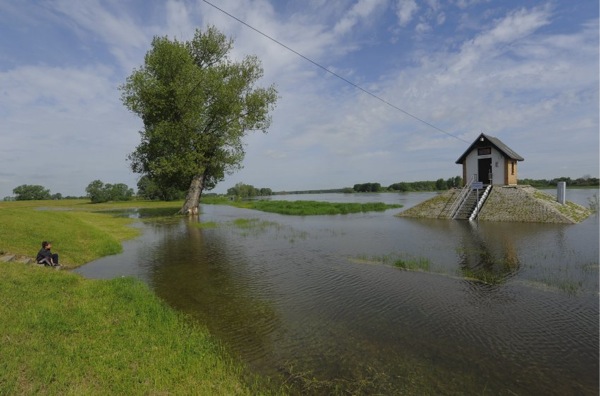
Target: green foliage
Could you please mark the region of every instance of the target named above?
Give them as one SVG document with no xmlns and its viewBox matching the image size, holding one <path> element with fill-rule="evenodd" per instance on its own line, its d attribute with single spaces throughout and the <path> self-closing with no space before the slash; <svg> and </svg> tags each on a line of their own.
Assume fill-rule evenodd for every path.
<svg viewBox="0 0 600 396">
<path fill-rule="evenodd" d="M 359 192 L 378 192 L 382 191 L 382 187 L 381 187 L 380 183 L 365 183 L 361 184 L 355 184 L 353 188 L 354 191 Z"/>
<path fill-rule="evenodd" d="M 28 185 L 24 184 L 13 189 L 13 194 L 15 194 L 15 200 L 47 200 L 51 199 L 50 190 L 40 185 Z"/>
<path fill-rule="evenodd" d="M 162 196 L 161 191 L 157 183 L 152 180 L 148 175 L 144 175 L 137 181 L 137 193 L 138 197 L 150 200 L 156 200 L 163 199 Z"/>
<path fill-rule="evenodd" d="M 531 185 L 533 187 L 543 188 L 546 187 L 556 187 L 558 182 L 566 182 L 566 186 L 579 187 L 585 187 L 600 186 L 599 179 L 591 177 L 588 175 L 572 180 L 570 177 L 561 177 L 548 180 L 549 179 L 520 179 L 519 184 L 527 185 Z"/>
<path fill-rule="evenodd" d="M 443 178 L 439 178 L 441 179 L 436 180 L 435 187 L 436 190 L 443 190 L 447 189 L 447 185 Z"/>
<path fill-rule="evenodd" d="M 86 188 L 86 192 L 92 203 L 100 203 L 112 201 L 127 201 L 132 199 L 133 195 L 133 190 L 123 183 L 114 184 L 105 184 L 99 180 L 93 180 Z"/>
<path fill-rule="evenodd" d="M 186 194 L 185 190 L 180 190 L 174 187 L 161 187 L 157 182 L 153 180 L 147 175 L 143 175 L 140 179 L 137 184 L 138 191 L 137 195 L 143 199 L 152 200 L 160 200 L 167 201 L 180 200 L 184 199 Z"/>
<path fill-rule="evenodd" d="M 458 176 L 445 180 L 441 178 L 435 181 L 427 181 L 405 182 L 394 183 L 388 187 L 389 192 L 390 191 L 408 192 L 413 191 L 440 191 L 449 189 L 457 187 L 462 187 L 462 178 L 459 176 Z"/>
<path fill-rule="evenodd" d="M 446 180 L 446 188 L 448 189 L 455 188 L 459 188 L 463 187 L 463 181 L 462 177 L 458 176 L 454 176 L 456 177 L 452 177 Z"/>
<path fill-rule="evenodd" d="M 272 190 L 268 188 L 262 188 L 258 189 L 253 186 L 242 183 L 237 183 L 234 187 L 227 189 L 227 195 L 236 197 L 241 198 L 249 198 L 259 196 L 268 196 L 272 195 Z"/>
<path fill-rule="evenodd" d="M 204 32 L 197 30 L 192 41 L 184 42 L 163 37 L 155 37 L 142 65 L 131 74 L 120 88 L 124 105 L 143 120 L 144 126 L 141 132 L 141 142 L 129 157 L 133 171 L 148 176 L 163 192 L 170 188 L 178 191 L 190 188 L 190 192 L 199 196 L 202 190 L 212 188 L 228 174 L 240 168 L 244 153 L 242 138 L 250 130 L 261 130 L 266 133 L 271 121 L 269 113 L 276 103 L 277 93 L 273 86 L 266 88 L 254 87 L 264 73 L 257 57 L 248 56 L 238 63 L 228 57 L 234 43 L 212 26 Z M 197 192 L 190 183 L 196 180 L 202 181 Z"/>
</svg>

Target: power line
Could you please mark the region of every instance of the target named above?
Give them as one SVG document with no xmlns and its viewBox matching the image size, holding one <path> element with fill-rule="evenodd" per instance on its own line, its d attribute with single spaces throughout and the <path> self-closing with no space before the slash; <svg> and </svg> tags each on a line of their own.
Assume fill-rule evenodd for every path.
<svg viewBox="0 0 600 396">
<path fill-rule="evenodd" d="M 438 127 L 408 112 L 368 90 L 351 81 L 309 58 L 288 46 L 274 38 L 266 34 L 226 11 L 206 0 L 201 0 L 205 3 L 216 9 L 270 40 L 281 46 L 300 57 L 334 76 L 361 91 L 378 100 L 387 105 L 420 122 L 442 133 L 467 143 L 469 142 Z"/>
</svg>

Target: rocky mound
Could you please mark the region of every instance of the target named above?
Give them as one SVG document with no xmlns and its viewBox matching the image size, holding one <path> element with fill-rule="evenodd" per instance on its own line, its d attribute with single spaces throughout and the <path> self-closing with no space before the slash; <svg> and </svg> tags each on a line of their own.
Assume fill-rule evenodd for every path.
<svg viewBox="0 0 600 396">
<path fill-rule="evenodd" d="M 564 206 L 557 202 L 553 196 L 529 186 L 495 186 L 491 192 L 479 214 L 479 220 L 484 221 L 511 222 L 565 223 L 570 224 L 578 223 L 587 218 L 592 213 L 589 209 L 568 201 Z M 399 216 L 422 218 L 450 218 L 449 210 L 459 190 L 451 190 L 426 201 L 399 214 Z"/>
</svg>

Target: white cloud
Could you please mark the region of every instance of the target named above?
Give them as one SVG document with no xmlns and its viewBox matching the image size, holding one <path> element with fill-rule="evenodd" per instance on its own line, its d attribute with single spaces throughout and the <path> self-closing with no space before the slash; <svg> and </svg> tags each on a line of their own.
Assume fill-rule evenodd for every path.
<svg viewBox="0 0 600 396">
<path fill-rule="evenodd" d="M 105 67 L 90 67 L 81 69 L 35 66 L 25 66 L 5 72 L 0 72 L 0 106 L 3 110 L 0 120 L 0 130 L 7 131 L 0 138 L 0 149 L 4 171 L 13 176 L 4 178 L 2 189 L 5 194 L 20 184 L 41 184 L 64 195 L 81 195 L 85 186 L 96 177 L 109 182 L 133 182 L 133 176 L 123 172 L 127 167 L 125 160 L 127 152 L 132 150 L 136 138 L 136 122 L 119 103 L 116 85 L 111 79 L 111 71 Z M 109 176 L 118 179 L 109 181 Z"/>
<path fill-rule="evenodd" d="M 281 96 L 268 134 L 253 133 L 247 137 L 245 168 L 217 187 L 221 192 L 239 181 L 280 190 L 339 187 L 367 181 L 386 183 L 453 176 L 461 172 L 453 163 L 464 150 L 466 143 L 441 133 L 359 91 L 201 1 L 182 2 L 172 0 L 162 5 L 152 3 L 154 18 L 142 21 L 123 3 L 87 2 L 68 7 L 66 2 L 51 3 L 44 9 L 27 3 L 26 11 L 73 34 L 81 46 L 97 47 L 115 59 L 73 52 L 82 62 L 55 64 L 46 59 L 8 66 L 0 61 L 0 198 L 19 184 L 46 184 L 54 192 L 79 195 L 92 179 L 135 185 L 136 176 L 130 173 L 124 157 L 139 143 L 140 120 L 127 112 L 120 102 L 117 87 L 134 66 L 139 66 L 154 34 L 190 39 L 195 28 L 212 24 L 235 39 L 234 58 L 256 53 L 266 71 L 261 85 L 276 83 Z M 383 24 L 384 2 L 309 1 L 301 7 L 291 1 L 287 6 L 264 0 L 225 0 L 219 6 L 304 55 L 353 80 L 402 109 L 470 142 L 482 131 L 499 137 L 527 159 L 519 171 L 550 177 L 560 176 L 539 160 L 540 152 L 551 153 L 556 162 L 568 163 L 575 173 L 598 175 L 598 19 L 555 32 L 556 9 L 545 5 L 511 10 L 496 6 L 493 21 L 488 15 L 476 14 L 468 24 L 451 10 L 449 3 L 423 2 L 421 14 L 415 1 L 394 3 L 398 24 L 415 24 L 413 29 L 426 34 L 414 42 L 369 42 L 378 28 L 382 37 L 393 27 Z M 41 143 L 52 154 L 29 161 L 18 161 Z M 382 63 L 365 62 L 365 55 L 376 51 Z M 451 38 L 453 44 L 443 47 L 438 42 Z M 455 3 L 466 8 L 478 2 L 462 2 Z M 69 51 L 58 41 L 55 51 Z M 19 25 L 33 23 L 24 15 Z M 17 52 L 6 55 L 18 60 Z"/>
<path fill-rule="evenodd" d="M 396 7 L 396 13 L 398 20 L 400 26 L 404 26 L 408 25 L 411 21 L 413 17 L 418 10 L 418 7 L 415 0 L 398 0 Z"/>
<path fill-rule="evenodd" d="M 334 33 L 338 35 L 342 35 L 347 33 L 358 24 L 362 21 L 368 21 L 369 17 L 379 9 L 386 5 L 386 0 L 359 0 L 335 25 L 333 29 Z"/>
<path fill-rule="evenodd" d="M 58 0 L 49 7 L 67 17 L 75 23 L 84 41 L 90 41 L 85 37 L 91 34 L 91 41 L 99 40 L 105 43 L 109 50 L 118 61 L 124 70 L 129 70 L 138 65 L 139 56 L 148 47 L 152 36 L 145 32 L 151 30 L 152 26 L 140 27 L 124 8 L 118 8 L 112 12 L 106 7 L 105 3 L 101 3 L 97 0 L 81 2 L 74 2 L 66 0 Z M 118 5 L 124 7 L 122 3 L 112 3 L 111 5 Z"/>
<path fill-rule="evenodd" d="M 441 12 L 437 15 L 436 20 L 437 24 L 439 25 L 443 25 L 446 19 L 446 16 L 444 12 Z"/>
<path fill-rule="evenodd" d="M 417 24 L 415 28 L 415 32 L 420 35 L 430 32 L 432 29 L 431 24 L 430 26 L 427 22 L 423 22 L 423 21 Z"/>
</svg>

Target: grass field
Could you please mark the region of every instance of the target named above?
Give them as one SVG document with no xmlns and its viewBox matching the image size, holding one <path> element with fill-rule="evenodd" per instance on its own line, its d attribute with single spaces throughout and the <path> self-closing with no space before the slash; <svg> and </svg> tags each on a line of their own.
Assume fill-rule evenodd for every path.
<svg viewBox="0 0 600 396">
<path fill-rule="evenodd" d="M 146 285 L 132 278 L 122 278 L 111 280 L 90 280 L 69 272 L 18 263 L 0 263 L 0 391 L 0 395 L 25 394 L 70 395 L 93 394 L 147 394 L 158 395 L 177 394 L 228 395 L 269 393 L 257 385 L 260 379 L 244 374 L 242 365 L 230 359 L 205 328 L 171 309 L 151 292 Z M 182 203 L 138 202 L 92 205 L 84 201 L 0 202 L 0 252 L 34 256 L 43 240 L 53 240 L 53 250 L 60 254 L 62 264 L 74 267 L 99 257 L 121 251 L 121 241 L 138 236 L 138 231 L 130 226 L 133 220 L 113 212 L 134 207 L 158 213 L 175 213 Z"/>
<path fill-rule="evenodd" d="M 105 394 L 189 394 L 220 395 L 251 394 L 250 387 L 243 381 L 241 367 L 231 360 L 205 329 L 187 320 L 153 295 L 145 285 L 131 278 L 120 278 L 108 281 L 88 280 L 71 273 L 15 263 L 1 264 L 0 297 L 0 348 L 2 356 L 0 363 L 0 394 L 45 394 L 58 395 Z"/>
<path fill-rule="evenodd" d="M 119 253 L 122 249 L 121 242 L 138 236 L 139 231 L 131 226 L 134 220 L 114 213 L 130 208 L 170 210 L 177 211 L 181 203 L 166 202 L 133 201 L 120 203 L 100 204 L 91 204 L 86 200 L 63 200 L 59 201 L 28 201 L 0 202 L 0 252 L 34 257 L 41 246 L 41 241 L 48 240 L 53 242 L 53 252 L 60 254 L 60 264 L 67 268 L 75 267 L 103 256 Z"/>
</svg>

